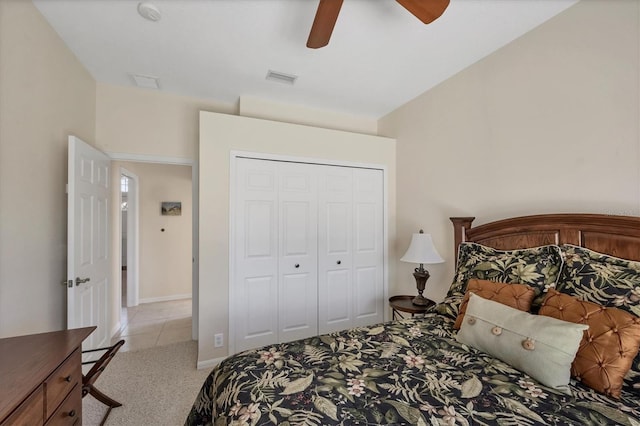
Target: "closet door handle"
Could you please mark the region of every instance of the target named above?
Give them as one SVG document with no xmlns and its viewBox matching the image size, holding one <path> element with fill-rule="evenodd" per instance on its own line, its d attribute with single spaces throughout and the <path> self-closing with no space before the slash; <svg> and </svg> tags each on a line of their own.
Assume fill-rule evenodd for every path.
<svg viewBox="0 0 640 426">
<path fill-rule="evenodd" d="M 295 266 L 294 264 L 295 268 L 299 268 L 300 266 L 300 264 L 295 264 Z"/>
<path fill-rule="evenodd" d="M 339 260 L 336 262 L 339 266 L 341 264 L 341 260 Z"/>
</svg>

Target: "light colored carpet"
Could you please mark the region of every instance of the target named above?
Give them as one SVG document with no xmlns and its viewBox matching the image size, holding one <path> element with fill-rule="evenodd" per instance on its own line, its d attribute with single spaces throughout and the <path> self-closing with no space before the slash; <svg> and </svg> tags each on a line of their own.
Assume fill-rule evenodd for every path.
<svg viewBox="0 0 640 426">
<path fill-rule="evenodd" d="M 195 369 L 197 356 L 197 342 L 191 341 L 170 345 L 151 348 L 138 351 L 118 352 L 94 385 L 107 395 L 122 403 L 123 407 L 113 408 L 105 425 L 122 425 L 135 426 L 158 425 L 174 426 L 183 425 L 200 388 L 210 371 Z M 83 425 L 98 426 L 107 408 L 88 394 L 83 400 Z"/>
</svg>

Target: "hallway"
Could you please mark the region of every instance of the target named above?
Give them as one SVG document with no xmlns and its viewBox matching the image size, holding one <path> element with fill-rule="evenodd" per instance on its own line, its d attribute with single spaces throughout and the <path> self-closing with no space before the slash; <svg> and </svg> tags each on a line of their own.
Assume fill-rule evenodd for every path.
<svg viewBox="0 0 640 426">
<path fill-rule="evenodd" d="M 113 344 L 122 338 L 126 341 L 120 351 L 133 351 L 152 347 L 172 344 L 191 340 L 192 330 L 192 299 L 182 299 L 180 300 L 142 304 L 135 307 L 122 308 L 121 318 L 122 326 L 120 330 L 112 339 Z"/>
</svg>

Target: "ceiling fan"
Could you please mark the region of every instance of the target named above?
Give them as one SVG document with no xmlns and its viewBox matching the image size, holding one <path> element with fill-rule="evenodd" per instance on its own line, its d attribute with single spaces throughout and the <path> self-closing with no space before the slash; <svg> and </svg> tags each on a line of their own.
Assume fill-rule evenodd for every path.
<svg viewBox="0 0 640 426">
<path fill-rule="evenodd" d="M 315 49 L 323 47 L 327 45 L 329 41 L 339 13 L 344 0 L 320 0 L 308 40 L 306 46 Z M 425 24 L 428 24 L 440 17 L 449 5 L 450 0 L 395 0 L 401 5 Z"/>
</svg>

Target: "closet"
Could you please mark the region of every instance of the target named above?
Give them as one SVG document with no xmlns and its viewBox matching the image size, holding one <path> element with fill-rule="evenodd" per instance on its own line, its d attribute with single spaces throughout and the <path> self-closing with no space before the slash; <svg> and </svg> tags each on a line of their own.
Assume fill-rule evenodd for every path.
<svg viewBox="0 0 640 426">
<path fill-rule="evenodd" d="M 233 256 L 230 289 L 233 340 L 235 352 L 270 344 L 289 341 L 353 327 L 383 322 L 384 304 L 384 235 L 383 170 L 377 169 L 291 162 L 237 157 L 235 161 L 234 176 L 232 235 Z"/>
</svg>

